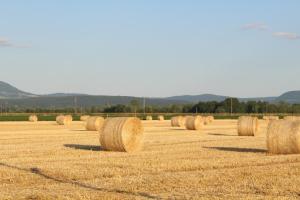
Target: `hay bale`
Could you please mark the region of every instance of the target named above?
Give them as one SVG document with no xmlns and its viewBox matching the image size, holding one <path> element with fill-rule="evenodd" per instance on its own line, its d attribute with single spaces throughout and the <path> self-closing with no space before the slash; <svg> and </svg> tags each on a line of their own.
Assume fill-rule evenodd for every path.
<svg viewBox="0 0 300 200">
<path fill-rule="evenodd" d="M 279 120 L 279 116 L 263 116 L 263 120 L 270 121 L 275 120 Z"/>
<path fill-rule="evenodd" d="M 164 121 L 164 116 L 162 115 L 160 115 L 157 117 L 159 121 Z"/>
<path fill-rule="evenodd" d="M 285 115 L 284 120 L 295 121 L 300 120 L 300 117 L 298 116 L 286 116 Z"/>
<path fill-rule="evenodd" d="M 84 115 L 80 117 L 80 121 L 87 121 L 90 116 L 88 115 Z"/>
<path fill-rule="evenodd" d="M 245 116 L 240 116 L 238 122 L 238 135 L 241 136 L 255 136 L 257 134 L 259 126 L 258 118 L 257 117 Z"/>
<path fill-rule="evenodd" d="M 152 121 L 153 120 L 152 116 L 146 116 L 146 120 L 148 121 Z"/>
<path fill-rule="evenodd" d="M 299 154 L 300 152 L 300 121 L 297 121 L 281 120 L 279 121 L 273 121 L 269 124 L 267 134 L 267 149 L 269 153 L 274 154 Z"/>
<path fill-rule="evenodd" d="M 57 124 L 62 125 L 69 125 L 72 121 L 72 117 L 73 116 L 69 115 L 64 116 L 66 115 L 60 115 L 56 117 L 56 120 Z"/>
<path fill-rule="evenodd" d="M 141 149 L 143 141 L 143 128 L 141 120 L 133 117 L 129 118 L 123 117 L 117 118 L 110 118 L 105 121 L 103 126 L 100 132 L 100 143 L 103 148 L 107 150 L 113 151 L 130 152 L 137 151 Z"/>
<path fill-rule="evenodd" d="M 214 120 L 214 116 L 207 116 L 211 124 Z"/>
<path fill-rule="evenodd" d="M 204 121 L 203 117 L 199 116 L 190 116 L 186 117 L 186 121 L 185 124 L 186 129 L 191 130 L 199 130 L 203 127 L 204 123 Z"/>
<path fill-rule="evenodd" d="M 30 115 L 28 120 L 31 122 L 37 122 L 38 120 L 38 119 L 37 115 Z"/>
<path fill-rule="evenodd" d="M 70 123 L 73 121 L 73 116 L 71 115 L 67 115 L 65 116 L 67 119 L 69 124 Z"/>
<path fill-rule="evenodd" d="M 91 131 L 99 131 L 102 127 L 104 123 L 105 119 L 103 117 L 99 117 L 95 116 L 93 117 L 89 117 L 86 122 L 86 130 Z"/>
<path fill-rule="evenodd" d="M 203 116 L 203 120 L 205 125 L 208 125 L 214 121 L 214 117 L 212 116 Z"/>
<path fill-rule="evenodd" d="M 64 115 L 60 115 L 56 117 L 56 121 L 58 125 L 64 125 L 68 124 L 68 122 L 65 116 Z"/>
<path fill-rule="evenodd" d="M 172 117 L 171 120 L 171 126 L 174 127 L 185 127 L 185 124 L 186 118 L 182 116 L 175 116 L 177 117 Z"/>
</svg>

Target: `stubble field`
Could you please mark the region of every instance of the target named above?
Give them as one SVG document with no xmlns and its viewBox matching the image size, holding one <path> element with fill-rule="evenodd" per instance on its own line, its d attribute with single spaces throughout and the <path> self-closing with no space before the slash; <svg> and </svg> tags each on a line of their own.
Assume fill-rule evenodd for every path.
<svg viewBox="0 0 300 200">
<path fill-rule="evenodd" d="M 101 150 L 98 133 L 85 130 L 82 122 L 74 122 L 69 126 L 59 126 L 54 122 L 40 122 L 36 123 L 24 122 L 0 122 L 0 199 L 300 199 L 300 155 L 287 155 L 281 156 L 267 155 L 265 144 L 266 122 L 260 120 L 260 137 L 239 137 L 236 132 L 237 120 L 215 120 L 212 124 L 205 126 L 202 131 L 189 131 L 179 128 L 170 128 L 170 122 L 144 121 L 145 131 L 144 148 L 142 152 L 132 153 L 109 152 Z"/>
</svg>

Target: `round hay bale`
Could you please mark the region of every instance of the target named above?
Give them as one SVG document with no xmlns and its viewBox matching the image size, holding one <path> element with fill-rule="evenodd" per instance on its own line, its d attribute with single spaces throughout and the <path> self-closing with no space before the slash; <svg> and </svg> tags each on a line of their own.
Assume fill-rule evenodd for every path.
<svg viewBox="0 0 300 200">
<path fill-rule="evenodd" d="M 64 117 L 66 117 L 69 124 L 73 121 L 73 116 L 71 115 L 67 115 Z"/>
<path fill-rule="evenodd" d="M 240 116 L 238 122 L 238 135 L 241 136 L 255 136 L 257 134 L 259 126 L 258 118 L 257 117 L 245 116 Z"/>
<path fill-rule="evenodd" d="M 37 115 L 30 115 L 29 117 L 29 121 L 32 122 L 37 122 L 38 120 L 38 119 Z"/>
<path fill-rule="evenodd" d="M 159 115 L 158 118 L 159 121 L 164 121 L 164 116 L 163 115 Z"/>
<path fill-rule="evenodd" d="M 186 118 L 182 116 L 175 116 L 177 117 L 172 117 L 171 120 L 171 126 L 174 127 L 183 127 L 185 126 L 185 122 Z"/>
<path fill-rule="evenodd" d="M 214 120 L 214 116 L 207 116 L 208 119 L 211 124 Z"/>
<path fill-rule="evenodd" d="M 67 125 L 71 122 L 67 119 L 67 117 L 63 115 L 60 115 L 56 117 L 56 120 L 57 124 L 62 125 Z"/>
<path fill-rule="evenodd" d="M 203 119 L 205 125 L 208 125 L 214 121 L 214 117 L 212 116 L 204 116 Z"/>
<path fill-rule="evenodd" d="M 95 116 L 93 117 L 89 117 L 86 122 L 86 130 L 91 131 L 99 131 L 102 127 L 104 123 L 105 119 L 103 117 L 99 117 Z"/>
<path fill-rule="evenodd" d="M 131 152 L 140 150 L 142 146 L 143 140 L 143 131 L 144 131 L 142 123 L 140 119 L 132 117 L 130 118 L 122 117 L 117 118 L 110 118 L 105 121 L 103 126 L 100 132 L 100 142 L 101 146 L 106 150 L 112 151 Z"/>
<path fill-rule="evenodd" d="M 146 120 L 148 121 L 152 121 L 153 120 L 152 116 L 146 116 Z"/>
<path fill-rule="evenodd" d="M 297 121 L 281 120 L 279 121 L 273 121 L 269 124 L 267 134 L 267 149 L 269 153 L 274 154 L 299 154 L 300 152 L 300 121 Z"/>
<path fill-rule="evenodd" d="M 274 120 L 279 120 L 279 116 L 263 116 L 263 120 L 269 121 Z"/>
<path fill-rule="evenodd" d="M 186 121 L 185 123 L 186 129 L 191 130 L 199 130 L 203 127 L 204 123 L 204 121 L 203 117 L 199 116 L 188 116 L 187 118 L 186 116 Z"/>
<path fill-rule="evenodd" d="M 88 115 L 84 115 L 80 117 L 80 121 L 87 121 L 90 116 Z"/>
<path fill-rule="evenodd" d="M 300 120 L 300 117 L 298 116 L 286 116 L 285 115 L 284 120 L 295 121 Z"/>
</svg>

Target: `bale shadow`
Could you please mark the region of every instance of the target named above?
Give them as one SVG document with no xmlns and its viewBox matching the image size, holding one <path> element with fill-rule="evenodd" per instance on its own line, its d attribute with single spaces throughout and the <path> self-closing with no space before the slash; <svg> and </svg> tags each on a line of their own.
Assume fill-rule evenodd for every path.
<svg viewBox="0 0 300 200">
<path fill-rule="evenodd" d="M 202 147 L 208 149 L 212 149 L 222 151 L 236 152 L 245 153 L 264 153 L 268 152 L 264 149 L 249 148 L 245 148 L 231 147 Z"/>
<path fill-rule="evenodd" d="M 187 129 L 182 128 L 173 128 L 169 130 L 174 131 L 183 131 Z"/>
<path fill-rule="evenodd" d="M 95 151 L 104 151 L 104 150 L 101 146 L 93 145 L 89 145 L 73 144 L 64 144 L 64 147 L 70 148 L 78 150 L 82 150 Z"/>
<path fill-rule="evenodd" d="M 208 133 L 208 135 L 221 136 L 227 136 L 231 137 L 235 137 L 238 135 L 230 135 L 226 134 L 214 133 Z"/>
<path fill-rule="evenodd" d="M 0 166 L 9 168 L 25 172 L 37 175 L 41 177 L 46 179 L 51 180 L 58 183 L 75 185 L 75 186 L 91 190 L 103 192 L 114 193 L 124 194 L 136 197 L 136 198 L 145 197 L 143 198 L 156 199 L 160 199 L 159 197 L 143 192 L 136 192 L 136 193 L 123 190 L 115 189 L 107 189 L 94 186 L 83 183 L 77 181 L 60 179 L 60 178 L 53 177 L 44 173 L 38 168 L 35 167 L 28 169 L 15 166 L 0 162 Z"/>
</svg>

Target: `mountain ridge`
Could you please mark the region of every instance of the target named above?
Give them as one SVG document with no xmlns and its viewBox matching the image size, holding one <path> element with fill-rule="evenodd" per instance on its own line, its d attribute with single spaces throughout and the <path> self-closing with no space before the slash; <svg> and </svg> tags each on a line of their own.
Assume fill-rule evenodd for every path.
<svg viewBox="0 0 300 200">
<path fill-rule="evenodd" d="M 144 101 L 144 97 L 123 96 L 103 95 L 92 95 L 76 93 L 58 93 L 42 95 L 38 95 L 22 91 L 15 87 L 7 83 L 0 81 L 0 103 L 3 104 L 3 103 L 8 104 L 12 106 L 29 107 L 72 107 L 75 103 L 79 106 L 91 106 L 123 104 L 129 104 L 133 100 L 138 100 L 142 106 Z M 213 94 L 202 94 L 200 95 L 183 95 L 160 98 L 149 97 L 145 98 L 147 105 L 160 105 L 162 106 L 174 104 L 192 104 L 200 102 L 214 101 L 219 102 L 223 101 L 230 96 L 217 95 Z M 300 91 L 288 91 L 277 97 L 265 97 L 243 98 L 237 98 L 241 101 L 264 101 L 273 103 L 284 102 L 296 104 L 296 103 L 300 103 Z"/>
</svg>

